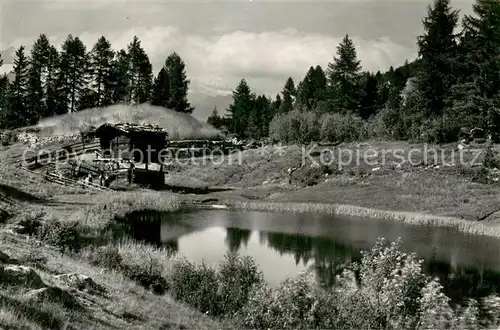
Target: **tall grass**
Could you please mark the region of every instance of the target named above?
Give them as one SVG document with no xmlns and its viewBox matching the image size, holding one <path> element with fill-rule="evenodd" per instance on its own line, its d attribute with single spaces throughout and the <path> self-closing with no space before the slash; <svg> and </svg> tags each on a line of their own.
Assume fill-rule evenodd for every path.
<svg viewBox="0 0 500 330">
<path fill-rule="evenodd" d="M 90 228 L 98 229 L 106 226 L 110 221 L 116 217 L 122 217 L 129 213 L 136 211 L 153 210 L 160 212 L 170 212 L 179 210 L 182 206 L 180 200 L 171 194 L 158 192 L 146 191 L 135 191 L 131 192 L 113 192 L 97 195 L 94 204 L 88 207 L 83 208 L 70 216 L 68 220 L 80 223 Z"/>
<path fill-rule="evenodd" d="M 500 239 L 500 232 L 499 228 L 492 227 L 476 222 L 453 217 L 437 216 L 428 214 L 413 212 L 409 212 L 382 210 L 351 205 L 316 203 L 306 203 L 268 202 L 227 201 L 226 204 L 233 208 L 245 210 L 279 212 L 307 213 L 314 212 L 355 217 L 370 221 L 374 219 L 379 219 L 402 222 L 411 225 L 450 228 L 462 233 L 494 237 Z"/>
<path fill-rule="evenodd" d="M 143 124 L 152 124 L 160 126 L 168 131 L 170 139 L 178 139 L 213 138 L 217 136 L 219 132 L 210 125 L 201 122 L 190 115 L 176 112 L 162 107 L 153 106 L 148 104 L 142 104 L 140 105 L 115 105 L 103 108 L 94 108 L 41 120 L 37 126 L 42 136 L 65 135 L 77 134 L 82 131 L 92 126 L 97 127 L 105 123 L 116 123 L 125 122 Z"/>
</svg>

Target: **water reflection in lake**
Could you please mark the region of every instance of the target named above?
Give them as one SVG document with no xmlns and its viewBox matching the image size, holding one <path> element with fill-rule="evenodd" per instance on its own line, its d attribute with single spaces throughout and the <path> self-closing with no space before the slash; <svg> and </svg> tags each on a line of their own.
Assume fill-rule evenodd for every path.
<svg viewBox="0 0 500 330">
<path fill-rule="evenodd" d="M 430 228 L 409 226 L 396 222 L 339 217 L 321 214 L 303 214 L 224 211 L 209 211 L 163 214 L 152 212 L 134 213 L 129 218 L 129 234 L 138 239 L 160 246 L 168 247 L 192 260 L 217 265 L 228 251 L 254 257 L 266 279 L 274 286 L 286 278 L 308 269 L 314 270 L 320 282 L 326 285 L 333 285 L 335 277 L 352 261 L 359 261 L 361 256 L 360 251 L 371 248 L 378 237 L 385 237 L 390 240 L 394 240 L 401 236 L 405 251 L 415 252 L 424 258 L 424 270 L 430 275 L 439 277 L 448 295 L 456 302 L 465 297 L 481 296 L 495 290 L 500 283 L 500 241 L 493 239 L 460 234 L 445 228 Z"/>
</svg>

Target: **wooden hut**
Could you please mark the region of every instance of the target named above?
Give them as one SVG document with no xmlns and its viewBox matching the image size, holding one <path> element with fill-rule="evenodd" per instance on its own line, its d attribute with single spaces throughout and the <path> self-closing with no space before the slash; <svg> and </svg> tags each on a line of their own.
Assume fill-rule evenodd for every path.
<svg viewBox="0 0 500 330">
<path fill-rule="evenodd" d="M 128 160 L 138 164 L 145 164 L 144 168 L 136 166 L 134 170 L 134 182 L 141 184 L 147 184 L 152 185 L 164 182 L 163 166 L 160 166 L 160 171 L 153 171 L 149 169 L 149 164 L 162 164 L 166 161 L 162 157 L 167 154 L 161 151 L 166 149 L 168 144 L 168 133 L 163 129 L 157 126 L 122 123 L 120 124 L 104 124 L 96 129 L 93 134 L 100 140 L 101 153 L 102 157 L 115 159 L 119 161 Z"/>
<path fill-rule="evenodd" d="M 160 159 L 160 152 L 166 148 L 168 143 L 168 133 L 161 128 L 151 125 L 123 124 L 105 124 L 96 129 L 95 136 L 99 138 L 103 157 L 119 159 L 128 158 L 136 162 L 145 164 L 154 163 L 160 163 L 165 160 Z"/>
</svg>

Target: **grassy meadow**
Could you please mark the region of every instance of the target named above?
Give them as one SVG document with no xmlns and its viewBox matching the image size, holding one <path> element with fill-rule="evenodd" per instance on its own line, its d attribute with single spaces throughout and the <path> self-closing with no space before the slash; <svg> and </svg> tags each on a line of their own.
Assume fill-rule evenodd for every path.
<svg viewBox="0 0 500 330">
<path fill-rule="evenodd" d="M 497 202 L 500 195 L 492 167 L 484 167 L 486 148 L 479 145 L 478 165 L 467 165 L 475 156 L 472 151 L 464 153 L 465 164 L 460 164 L 455 145 L 426 147 L 444 151 L 446 162 L 417 155 L 411 161 L 396 165 L 390 155 L 383 161 L 382 150 L 399 149 L 406 155 L 413 149 L 422 149 L 426 146 L 399 142 L 369 141 L 365 143 L 347 143 L 332 147 L 317 147 L 302 167 L 302 146 L 270 147 L 265 154 L 257 150 L 247 150 L 222 161 L 196 159 L 191 163 L 170 166 L 166 182 L 173 186 L 206 187 L 214 188 L 201 194 L 153 191 L 133 186 L 126 191 L 97 192 L 75 187 L 66 187 L 42 181 L 38 176 L 16 169 L 12 162 L 24 149 L 19 142 L 1 149 L 0 208 L 8 211 L 11 216 L 0 229 L 1 239 L 0 250 L 24 266 L 32 267 L 48 287 L 69 293 L 88 313 L 76 313 L 61 305 L 60 298 L 49 297 L 52 302 L 38 308 L 29 308 L 28 301 L 38 294 L 32 288 L 5 286 L 0 290 L 0 325 L 6 327 L 69 329 L 73 326 L 103 328 L 117 327 L 154 329 L 165 328 L 307 328 L 315 327 L 370 328 L 381 326 L 377 318 L 361 317 L 369 306 L 350 300 L 351 294 L 361 294 L 368 300 L 373 298 L 377 281 L 364 284 L 354 293 L 347 289 L 334 295 L 315 290 L 315 280 L 305 276 L 290 280 L 277 289 L 267 287 L 250 259 L 236 259 L 215 268 L 194 264 L 180 257 L 171 256 L 169 251 L 123 238 L 116 239 L 108 233 L 116 223 L 114 219 L 135 211 L 148 210 L 175 212 L 195 202 L 209 200 L 216 204 L 225 204 L 235 209 L 280 212 L 320 212 L 375 219 L 384 219 L 431 227 L 444 226 L 474 235 L 499 236 Z M 86 275 L 107 290 L 107 296 L 96 296 L 73 289 L 58 279 L 58 275 L 72 272 Z M 326 148 L 362 153 L 370 149 L 378 151 L 378 155 L 369 157 L 370 161 L 333 163 L 321 167 L 322 150 Z M 438 302 L 455 326 L 475 312 L 466 308 L 451 312 L 447 309 L 445 300 Z M 432 300 L 440 297 L 439 286 L 432 281 L 421 287 L 422 295 Z M 422 315 L 412 314 L 404 322 L 425 322 Z M 410 267 L 416 279 L 419 275 L 412 260 L 400 267 Z M 290 185 L 287 169 L 297 166 Z M 399 326 L 392 313 L 385 311 L 387 319 Z M 305 295 L 312 298 L 297 305 L 293 302 Z M 287 315 L 287 323 L 279 323 L 279 315 Z M 301 310 L 309 316 L 295 314 Z M 352 306 L 349 311 L 339 306 Z M 259 296 L 271 297 L 260 301 Z"/>
</svg>

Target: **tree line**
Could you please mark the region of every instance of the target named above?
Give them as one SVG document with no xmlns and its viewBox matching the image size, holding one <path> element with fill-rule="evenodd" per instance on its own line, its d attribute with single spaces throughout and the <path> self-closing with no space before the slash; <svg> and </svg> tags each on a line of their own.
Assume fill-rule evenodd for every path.
<svg viewBox="0 0 500 330">
<path fill-rule="evenodd" d="M 500 130 L 500 0 L 477 0 L 473 7 L 473 15 L 465 15 L 458 33 L 459 12 L 451 7 L 449 0 L 436 0 L 428 8 L 428 16 L 422 20 L 423 34 L 417 38 L 418 56 L 412 63 L 407 61 L 396 69 L 392 67 L 384 73 L 363 71 L 353 42 L 347 34 L 339 45 L 332 61 L 325 69 L 318 65 L 310 67 L 303 80 L 296 85 L 291 77 L 287 79 L 281 92 L 274 99 L 254 94 L 243 78 L 233 93 L 233 102 L 225 114 L 220 115 L 216 108 L 207 121 L 218 127 L 223 127 L 229 132 L 248 138 L 260 138 L 268 136 L 289 142 L 305 142 L 322 139 L 339 140 L 379 137 L 394 139 L 408 139 L 438 142 L 455 141 L 462 135 L 474 128 L 480 128 L 495 136 Z"/>
<path fill-rule="evenodd" d="M 423 20 L 423 34 L 417 38 L 418 58 L 410 62 L 406 61 L 402 66 L 375 73 L 362 70 L 353 41 L 347 34 L 338 46 L 332 61 L 324 69 L 319 65 L 311 65 L 302 81 L 296 83 L 291 77 L 287 79 L 281 92 L 273 98 L 254 93 L 244 78 L 233 92 L 233 102 L 221 115 L 216 108 L 208 119 L 208 123 L 240 137 L 260 139 L 268 137 L 288 142 L 306 142 L 314 140 L 356 140 L 374 137 L 408 140 L 423 140 L 436 142 L 455 141 L 462 133 L 478 127 L 496 136 L 500 128 L 500 0 L 477 0 L 473 7 L 473 14 L 464 16 L 458 30 L 459 12 L 451 7 L 449 0 L 436 0 L 428 8 L 428 15 Z M 138 38 L 134 37 L 126 48 L 115 52 L 106 38 L 101 36 L 89 52 L 78 37 L 68 36 L 59 52 L 43 33 L 35 42 L 28 57 L 24 47 L 17 48 L 14 65 L 14 78 L 10 83 L 5 75 L 0 77 L 0 128 L 11 128 L 34 124 L 43 118 L 93 107 L 101 107 L 119 103 L 137 104 L 146 102 L 189 114 L 194 110 L 187 98 L 189 83 L 184 62 L 177 53 L 170 54 L 156 77 L 153 77 L 152 65 Z"/>
<path fill-rule="evenodd" d="M 83 42 L 70 34 L 63 43 L 60 51 L 52 44 L 44 33 L 34 42 L 29 57 L 24 46 L 19 47 L 15 53 L 13 78 L 10 82 L 6 74 L 0 76 L 0 128 L 9 129 L 36 124 L 40 119 L 96 107 L 103 107 L 119 103 L 138 104 L 149 102 L 154 105 L 163 106 L 179 112 L 190 113 L 194 110 L 187 98 L 189 80 L 186 75 L 185 64 L 179 55 L 174 52 L 168 56 L 157 77 L 153 77 L 153 67 L 137 36 L 135 36 L 125 49 L 114 51 L 110 42 L 104 36 L 99 38 L 89 51 Z M 0 56 L 0 67 L 4 64 Z"/>
</svg>

